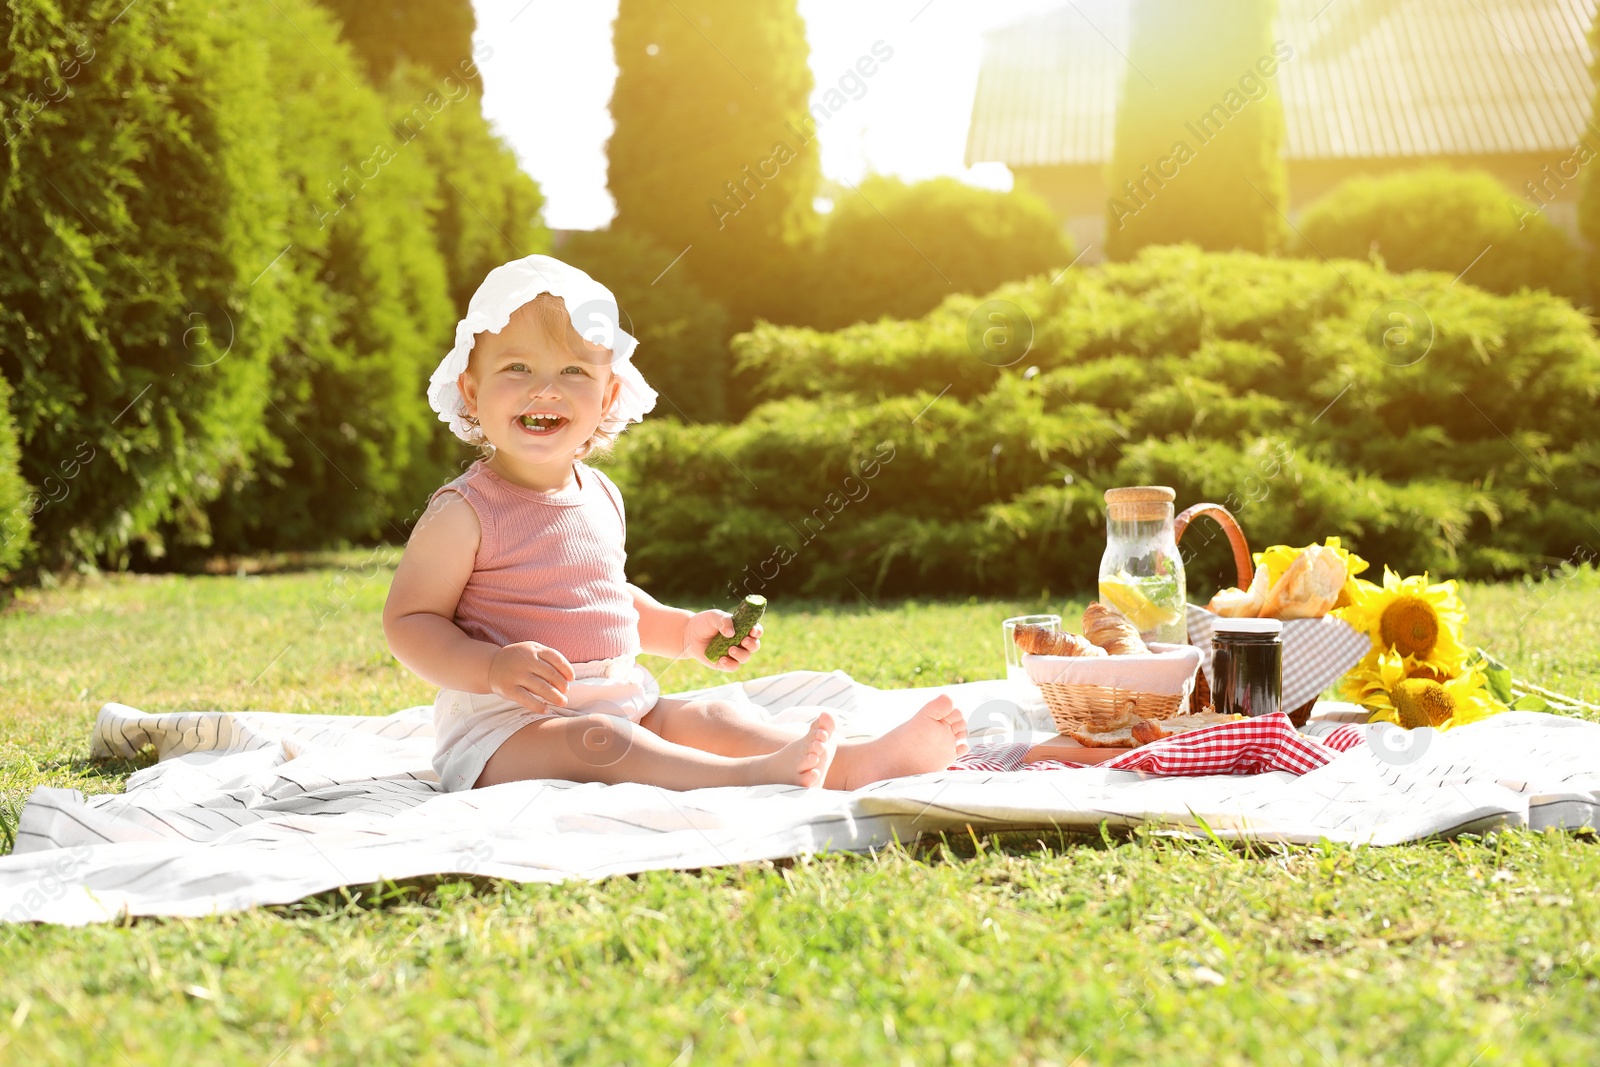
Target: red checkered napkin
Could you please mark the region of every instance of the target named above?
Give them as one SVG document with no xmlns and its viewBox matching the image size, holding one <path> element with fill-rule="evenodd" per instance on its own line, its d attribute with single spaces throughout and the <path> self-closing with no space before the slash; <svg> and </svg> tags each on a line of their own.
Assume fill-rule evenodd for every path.
<svg viewBox="0 0 1600 1067">
<path fill-rule="evenodd" d="M 1097 766 L 1107 769 L 1136 771 L 1163 776 L 1251 775 L 1276 771 L 1303 774 L 1331 762 L 1340 752 L 1329 745 L 1299 733 L 1283 712 L 1217 724 L 1129 750 L 1125 755 Z M 977 747 L 951 765 L 950 770 L 1014 771 L 1080 768 L 1086 765 L 1055 760 L 1023 763 L 1032 743 Z"/>
</svg>

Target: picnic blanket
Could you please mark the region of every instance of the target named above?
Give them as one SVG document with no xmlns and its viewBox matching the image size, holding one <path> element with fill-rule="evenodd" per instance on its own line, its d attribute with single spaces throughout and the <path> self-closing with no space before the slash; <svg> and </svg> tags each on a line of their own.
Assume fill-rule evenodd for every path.
<svg viewBox="0 0 1600 1067">
<path fill-rule="evenodd" d="M 1040 763 L 1006 771 L 1032 743 L 1054 735 L 1035 688 L 1002 680 L 903 690 L 876 690 L 843 674 L 800 671 L 679 694 L 742 701 L 773 721 L 809 721 L 819 706 L 835 710 L 845 740 L 885 733 L 938 692 L 947 692 L 967 716 L 974 749 L 952 769 L 875 783 L 851 792 L 782 786 L 708 788 L 681 792 L 636 784 L 606 785 L 540 779 L 457 793 L 442 793 L 432 769 L 431 706 L 412 707 L 382 717 L 210 711 L 147 714 L 115 702 L 101 708 L 91 743 L 96 756 L 130 756 L 152 744 L 160 761 L 131 775 L 123 793 L 87 796 L 74 789 L 37 788 L 22 810 L 13 853 L 0 859 L 0 919 L 80 925 L 130 915 L 200 915 L 294 900 L 333 888 L 427 875 L 462 874 L 550 882 L 663 869 L 691 869 L 831 850 L 865 851 L 940 830 L 1157 825 L 1161 832 L 1289 842 L 1331 840 L 1382 845 L 1501 827 L 1595 827 L 1600 809 L 1600 724 L 1536 713 L 1509 713 L 1445 733 L 1351 724 L 1361 715 L 1347 705 L 1321 705 L 1303 733 L 1264 722 L 1219 741 L 1218 726 L 1123 756 L 1131 769 Z"/>
</svg>

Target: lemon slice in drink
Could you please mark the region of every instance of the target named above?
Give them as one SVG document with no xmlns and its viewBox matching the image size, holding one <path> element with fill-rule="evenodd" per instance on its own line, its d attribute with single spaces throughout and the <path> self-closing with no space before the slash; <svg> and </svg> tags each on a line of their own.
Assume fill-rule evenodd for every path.
<svg viewBox="0 0 1600 1067">
<path fill-rule="evenodd" d="M 1159 627 L 1176 621 L 1179 617 L 1177 608 L 1162 607 L 1149 599 L 1136 581 L 1124 580 L 1117 577 L 1102 577 L 1099 582 L 1099 591 L 1102 602 L 1114 608 L 1126 617 L 1134 628 L 1142 634 L 1151 632 Z"/>
</svg>

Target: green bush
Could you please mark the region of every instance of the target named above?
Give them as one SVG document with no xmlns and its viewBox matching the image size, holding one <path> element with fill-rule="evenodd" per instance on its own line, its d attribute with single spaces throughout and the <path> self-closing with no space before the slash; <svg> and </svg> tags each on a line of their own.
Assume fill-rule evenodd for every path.
<svg viewBox="0 0 1600 1067">
<path fill-rule="evenodd" d="M 955 293 L 986 293 L 1007 281 L 1065 267 L 1075 256 L 1071 241 L 1043 201 L 1024 192 L 1003 193 L 973 187 L 949 177 L 909 184 L 893 177 L 868 176 L 855 192 L 845 195 L 828 216 L 819 241 L 811 285 L 806 295 L 807 325 L 827 330 L 883 317 L 914 318 L 927 312 Z"/>
<path fill-rule="evenodd" d="M 16 431 L 9 407 L 12 391 L 5 379 L 0 377 L 0 580 L 8 577 L 22 562 L 30 545 L 33 514 L 53 501 L 47 496 L 32 491 L 20 473 L 20 454 Z M 66 494 L 64 475 L 73 469 L 70 465 L 54 476 L 46 492 Z"/>
<path fill-rule="evenodd" d="M 626 327 L 640 342 L 634 361 L 647 381 L 662 397 L 650 417 L 684 418 L 694 421 L 724 421 L 728 416 L 727 389 L 731 363 L 728 347 L 729 333 L 726 310 L 699 290 L 682 271 L 668 270 L 676 253 L 644 237 L 616 229 L 572 234 L 558 256 L 585 271 L 615 293 Z"/>
<path fill-rule="evenodd" d="M 1543 214 L 1517 213 L 1508 190 L 1489 173 L 1436 167 L 1382 176 L 1352 178 L 1308 207 L 1301 218 L 1294 253 L 1305 256 L 1366 259 L 1376 255 L 1390 271 L 1434 270 L 1463 276 L 1463 281 L 1493 293 L 1512 294 L 1523 288 L 1546 290 L 1581 304 L 1587 302 L 1581 255 L 1575 243 Z"/>
<path fill-rule="evenodd" d="M 1210 499 L 1234 508 L 1255 547 L 1343 535 L 1379 567 L 1480 579 L 1537 569 L 1594 542 L 1589 517 L 1600 508 L 1600 451 L 1589 424 L 1600 389 L 1600 347 L 1582 314 L 1546 293 L 1492 296 L 1439 272 L 1396 275 L 1354 260 L 1324 263 L 1179 247 L 1150 248 L 1133 261 L 1005 286 L 988 297 L 953 298 L 921 320 L 859 326 L 833 334 L 766 327 L 734 339 L 744 368 L 768 381 L 767 400 L 739 425 L 694 429 L 648 420 L 620 440 L 613 468 L 630 501 L 630 567 L 668 592 L 725 592 L 748 564 L 769 592 L 1021 595 L 1089 586 L 1104 544 L 1101 492 L 1112 485 L 1172 484 L 1184 504 Z M 1034 348 L 1013 366 L 994 367 L 966 349 L 967 316 L 986 299 L 1009 299 L 1033 321 Z M 1197 526 L 1193 594 L 1207 597 L 1224 571 L 1221 539 Z M 1399 307 L 1417 326 L 1403 347 L 1388 317 Z M 880 457 L 876 477 L 862 477 L 862 463 Z"/>
<path fill-rule="evenodd" d="M 204 537 L 204 506 L 263 444 L 268 358 L 288 332 L 291 316 L 282 276 L 263 272 L 286 242 L 287 201 L 277 194 L 281 158 L 293 135 L 276 124 L 265 52 L 254 43 L 250 18 L 219 19 L 199 0 L 131 6 L 117 18 L 89 0 L 6 0 L 5 38 L 0 55 L 0 117 L 8 141 L 0 174 L 0 372 L 16 390 L 10 402 L 21 444 L 21 475 L 41 488 L 71 466 L 70 493 L 35 516 L 39 560 L 49 567 L 94 558 L 125 562 L 138 541 L 159 554 L 163 528 L 180 536 Z"/>
</svg>

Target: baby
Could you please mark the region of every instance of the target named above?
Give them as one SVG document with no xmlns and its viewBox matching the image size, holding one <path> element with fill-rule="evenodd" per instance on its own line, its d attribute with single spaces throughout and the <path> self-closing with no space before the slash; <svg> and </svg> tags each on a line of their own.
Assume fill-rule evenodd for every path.
<svg viewBox="0 0 1600 1067">
<path fill-rule="evenodd" d="M 482 454 L 465 472 L 433 493 L 400 561 L 382 616 L 389 648 L 404 665 L 441 689 L 435 702 L 436 770 L 450 792 L 539 777 L 603 783 L 636 782 L 672 789 L 776 783 L 850 790 L 884 778 L 942 769 L 967 748 L 965 718 L 942 694 L 883 737 L 856 743 L 840 742 L 833 713 L 819 708 L 809 724 L 768 722 L 727 701 L 665 697 L 638 654 L 690 659 L 720 671 L 734 671 L 760 648 L 760 625 L 714 663 L 703 654 L 715 635 L 735 636 L 730 613 L 718 610 L 695 612 L 663 605 L 624 578 L 625 513 L 621 494 L 608 476 L 583 462 L 654 406 L 656 395 L 630 361 L 637 340 L 620 329 L 612 293 L 581 271 L 548 256 L 532 255 L 490 271 L 457 328 L 455 345 L 431 378 L 429 397 L 434 410 Z"/>
</svg>

